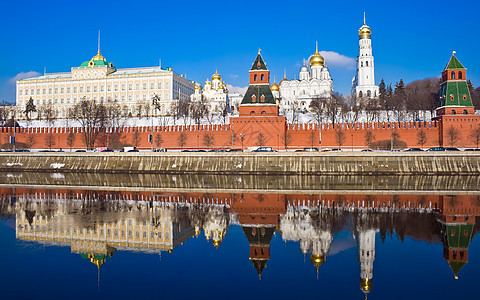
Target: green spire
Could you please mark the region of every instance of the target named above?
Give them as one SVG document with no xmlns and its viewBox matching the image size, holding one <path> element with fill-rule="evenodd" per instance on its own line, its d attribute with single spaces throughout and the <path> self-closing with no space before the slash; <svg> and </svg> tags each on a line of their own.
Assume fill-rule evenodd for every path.
<svg viewBox="0 0 480 300">
<path fill-rule="evenodd" d="M 465 69 L 464 67 L 455 56 L 456 51 L 453 51 L 452 55 L 444 70 L 450 70 Z"/>
</svg>

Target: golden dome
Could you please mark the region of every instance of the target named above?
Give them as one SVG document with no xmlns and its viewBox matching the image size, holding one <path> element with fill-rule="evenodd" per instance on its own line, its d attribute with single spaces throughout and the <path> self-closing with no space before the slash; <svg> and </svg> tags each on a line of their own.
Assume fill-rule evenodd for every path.
<svg viewBox="0 0 480 300">
<path fill-rule="evenodd" d="M 99 48 L 97 55 L 96 55 L 90 60 L 94 61 L 97 60 L 101 60 L 106 61 L 106 59 L 100 54 L 100 50 Z"/>
<path fill-rule="evenodd" d="M 211 85 L 211 82 L 207 79 L 205 82 L 205 87 L 207 85 Z"/>
<path fill-rule="evenodd" d="M 270 87 L 272 92 L 275 91 L 279 91 L 279 86 L 274 82 Z"/>
<path fill-rule="evenodd" d="M 315 53 L 311 56 L 309 60 L 310 66 L 323 66 L 325 61 L 324 62 L 324 58 L 319 54 L 318 49 L 318 44 L 316 44 L 316 49 Z"/>
<path fill-rule="evenodd" d="M 212 80 L 221 80 L 221 76 L 218 74 L 217 69 L 215 73 L 212 77 Z"/>
<path fill-rule="evenodd" d="M 358 31 L 360 39 L 366 38 L 370 38 L 371 32 L 371 30 L 369 26 L 367 24 L 366 26 L 365 13 L 364 11 L 364 17 L 363 21 L 364 21 L 363 25 Z"/>
<path fill-rule="evenodd" d="M 197 82 L 195 85 L 195 90 L 199 90 L 200 88 L 200 86 Z"/>
</svg>

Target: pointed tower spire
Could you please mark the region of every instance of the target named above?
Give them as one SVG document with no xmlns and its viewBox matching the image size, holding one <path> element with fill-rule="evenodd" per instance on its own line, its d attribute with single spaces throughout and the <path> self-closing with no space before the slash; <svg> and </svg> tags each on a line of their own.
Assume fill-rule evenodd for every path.
<svg viewBox="0 0 480 300">
<path fill-rule="evenodd" d="M 365 10 L 364 13 L 363 24 L 366 25 L 366 23 Z"/>
<path fill-rule="evenodd" d="M 100 31 L 99 29 L 98 36 L 98 54 L 100 54 Z"/>
</svg>

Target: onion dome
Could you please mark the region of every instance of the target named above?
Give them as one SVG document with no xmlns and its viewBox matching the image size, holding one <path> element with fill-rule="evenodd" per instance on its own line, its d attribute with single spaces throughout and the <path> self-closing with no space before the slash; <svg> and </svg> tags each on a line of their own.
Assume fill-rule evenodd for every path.
<svg viewBox="0 0 480 300">
<path fill-rule="evenodd" d="M 324 58 L 319 54 L 318 49 L 318 44 L 317 42 L 315 53 L 311 56 L 309 60 L 310 66 L 323 66 L 325 61 L 324 62 Z"/>
<path fill-rule="evenodd" d="M 197 83 L 195 85 L 195 90 L 200 90 L 200 85 L 201 84 Z"/>
<path fill-rule="evenodd" d="M 284 71 L 284 78 L 279 82 L 280 86 L 283 81 L 288 81 L 288 80 L 286 76 L 286 71 Z"/>
<path fill-rule="evenodd" d="M 213 240 L 213 244 L 217 249 L 218 247 L 222 242 L 222 240 Z"/>
<path fill-rule="evenodd" d="M 215 80 L 221 80 L 221 76 L 218 74 L 217 69 L 215 73 L 212 77 L 212 81 Z"/>
<path fill-rule="evenodd" d="M 90 60 L 94 61 L 97 60 L 101 60 L 106 61 L 106 59 L 100 54 L 100 50 L 99 48 L 97 55 L 96 55 Z"/>
<path fill-rule="evenodd" d="M 359 32 L 359 38 L 362 39 L 370 39 L 371 35 L 371 30 L 369 26 L 367 24 L 366 26 L 365 17 L 365 12 L 364 14 L 364 22 L 363 26 L 359 29 L 358 34 Z"/>
<path fill-rule="evenodd" d="M 274 82 L 270 87 L 270 88 L 272 92 L 275 91 L 279 91 L 279 86 Z"/>
<path fill-rule="evenodd" d="M 207 79 L 205 82 L 205 86 L 208 85 L 212 86 L 211 85 L 211 82 Z"/>
</svg>

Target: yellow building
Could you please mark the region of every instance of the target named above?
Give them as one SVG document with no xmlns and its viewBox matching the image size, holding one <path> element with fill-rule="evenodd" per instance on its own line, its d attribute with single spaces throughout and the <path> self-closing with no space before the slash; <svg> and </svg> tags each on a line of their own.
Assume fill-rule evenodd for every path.
<svg viewBox="0 0 480 300">
<path fill-rule="evenodd" d="M 45 74 L 41 76 L 19 80 L 16 84 L 16 104 L 18 108 L 20 118 L 25 116 L 24 111 L 27 103 L 31 97 L 38 111 L 42 111 L 42 108 L 49 107 L 53 110 L 57 118 L 64 118 L 68 116 L 68 111 L 84 98 L 106 104 L 111 103 L 118 103 L 122 108 L 125 115 L 137 116 L 140 110 L 141 117 L 152 113 L 152 99 L 155 95 L 159 96 L 161 108 L 159 114 L 164 115 L 170 113 L 174 102 L 179 100 L 188 99 L 194 92 L 194 83 L 177 74 L 170 68 L 152 67 L 117 69 L 112 62 L 107 62 L 98 49 L 97 55 L 84 62 L 78 67 L 72 67 L 70 72 Z M 32 117 L 37 116 L 34 112 Z"/>
</svg>

